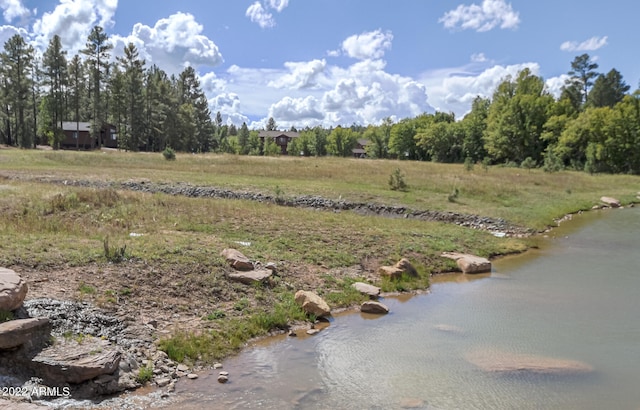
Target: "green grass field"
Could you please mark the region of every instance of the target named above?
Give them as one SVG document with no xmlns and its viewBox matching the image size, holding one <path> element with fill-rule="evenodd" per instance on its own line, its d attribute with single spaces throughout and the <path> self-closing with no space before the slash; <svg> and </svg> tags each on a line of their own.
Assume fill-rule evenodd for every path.
<svg viewBox="0 0 640 410">
<path fill-rule="evenodd" d="M 442 223 L 358 215 L 348 211 L 336 212 L 294 208 L 250 201 L 196 198 L 46 183 L 47 179 L 121 182 L 130 180 L 201 185 L 287 197 L 312 194 L 330 199 L 404 206 L 417 210 L 440 210 L 499 218 L 540 231 L 554 224 L 554 220 L 566 214 L 592 208 L 603 195 L 615 197 L 627 204 L 635 200 L 640 187 L 640 178 L 626 175 L 594 175 L 572 172 L 546 173 L 540 170 L 475 166 L 469 171 L 465 166 L 403 161 L 330 158 L 253 157 L 246 156 L 177 154 L 177 161 L 166 161 L 161 154 L 0 149 L 0 266 L 46 271 L 89 266 L 99 270 L 127 261 L 129 270 L 144 271 L 134 284 L 105 283 L 92 276 L 79 277 L 84 289 L 95 288 L 95 293 L 77 290 L 75 297 L 101 302 L 107 308 L 120 298 L 158 299 L 157 278 L 147 272 L 162 272 L 186 299 L 198 297 L 209 312 L 203 320 L 203 328 L 195 332 L 180 330 L 160 344 L 176 359 L 218 358 L 239 348 L 248 338 L 257 336 L 301 318 L 290 300 L 296 288 L 311 287 L 331 301 L 333 307 L 346 306 L 359 301 L 360 296 L 348 290 L 355 277 L 335 274 L 342 268 L 360 266 L 362 278 L 390 290 L 406 290 L 428 286 L 429 275 L 452 269 L 452 262 L 439 256 L 442 251 L 468 252 L 487 257 L 522 251 L 535 244 L 536 238 L 496 238 L 490 233 Z M 229 246 L 239 248 L 252 260 L 275 261 L 283 268 L 279 279 L 262 289 L 247 289 L 225 283 L 226 264 L 218 253 Z M 392 264 L 402 257 L 409 258 L 421 272 L 420 279 L 391 285 L 376 279 L 375 269 L 382 264 Z M 389 176 L 399 167 L 409 190 L 397 191 L 389 189 Z M 212 336 L 211 328 L 228 337 Z M 248 303 L 237 305 L 245 297 Z"/>
</svg>

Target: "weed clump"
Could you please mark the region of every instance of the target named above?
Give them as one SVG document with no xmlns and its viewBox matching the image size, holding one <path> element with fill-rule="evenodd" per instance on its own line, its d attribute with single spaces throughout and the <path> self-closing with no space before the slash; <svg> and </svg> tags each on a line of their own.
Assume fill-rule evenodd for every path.
<svg viewBox="0 0 640 410">
<path fill-rule="evenodd" d="M 405 176 L 402 171 L 397 167 L 391 174 L 388 182 L 391 190 L 404 191 L 408 191 L 408 186 L 405 180 Z"/>
<path fill-rule="evenodd" d="M 162 154 L 165 159 L 171 161 L 176 159 L 176 155 L 174 150 L 170 147 L 166 147 Z"/>
</svg>

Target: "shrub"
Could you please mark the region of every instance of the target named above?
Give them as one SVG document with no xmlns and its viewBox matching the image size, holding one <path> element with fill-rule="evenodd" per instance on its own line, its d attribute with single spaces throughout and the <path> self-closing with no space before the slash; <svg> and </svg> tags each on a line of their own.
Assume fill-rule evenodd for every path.
<svg viewBox="0 0 640 410">
<path fill-rule="evenodd" d="M 104 255 L 108 262 L 117 263 L 127 260 L 126 249 L 126 244 L 120 247 L 116 246 L 114 247 L 109 245 L 109 237 L 106 237 L 103 241 Z"/>
<path fill-rule="evenodd" d="M 391 190 L 405 191 L 409 188 L 404 179 L 404 175 L 400 169 L 396 168 L 390 176 L 389 181 L 389 185 Z"/>
<path fill-rule="evenodd" d="M 162 154 L 166 160 L 174 160 L 176 159 L 176 155 L 174 150 L 170 147 L 166 147 Z"/>
<path fill-rule="evenodd" d="M 153 379 L 153 369 L 152 365 L 146 365 L 148 366 L 141 367 L 138 372 L 136 379 L 140 384 L 145 384 Z"/>
<path fill-rule="evenodd" d="M 527 157 L 526 159 L 522 161 L 521 166 L 521 168 L 529 170 L 536 167 L 537 164 L 536 163 L 531 157 Z"/>
<path fill-rule="evenodd" d="M 454 187 L 453 191 L 448 195 L 448 201 L 453 203 L 456 202 L 457 199 L 459 195 L 459 191 L 457 187 Z"/>
<path fill-rule="evenodd" d="M 474 166 L 474 162 L 473 161 L 470 157 L 466 157 L 464 161 L 464 167 L 467 172 L 473 171 Z"/>
</svg>

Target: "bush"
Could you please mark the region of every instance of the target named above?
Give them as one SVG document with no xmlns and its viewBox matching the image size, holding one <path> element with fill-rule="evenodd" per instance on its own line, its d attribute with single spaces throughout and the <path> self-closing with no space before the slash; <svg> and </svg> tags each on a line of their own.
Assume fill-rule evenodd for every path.
<svg viewBox="0 0 640 410">
<path fill-rule="evenodd" d="M 162 154 L 166 160 L 174 160 L 176 159 L 176 155 L 174 150 L 172 148 L 168 147 L 162 152 Z"/>
<path fill-rule="evenodd" d="M 136 381 L 141 384 L 143 384 L 143 385 L 152 380 L 153 376 L 153 368 L 150 364 L 146 366 L 142 367 L 141 366 L 136 377 Z"/>
<path fill-rule="evenodd" d="M 530 157 L 527 157 L 521 164 L 521 168 L 529 170 L 536 167 L 537 165 L 535 161 Z"/>
<path fill-rule="evenodd" d="M 408 187 L 404 179 L 404 175 L 400 169 L 396 168 L 390 176 L 389 181 L 389 185 L 391 190 L 406 191 Z"/>
<path fill-rule="evenodd" d="M 465 170 L 469 172 L 473 171 L 474 167 L 474 163 L 473 161 L 470 157 L 466 157 L 464 161 L 464 166 Z"/>
</svg>

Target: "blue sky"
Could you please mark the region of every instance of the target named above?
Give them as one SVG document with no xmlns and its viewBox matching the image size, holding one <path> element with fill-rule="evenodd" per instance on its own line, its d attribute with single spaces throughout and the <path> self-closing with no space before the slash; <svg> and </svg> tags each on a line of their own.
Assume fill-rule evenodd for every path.
<svg viewBox="0 0 640 410">
<path fill-rule="evenodd" d="M 155 63 L 169 73 L 178 73 L 187 65 L 195 66 L 213 112 L 221 111 L 226 121 L 240 125 L 243 121 L 253 128 L 260 128 L 271 115 L 281 128 L 322 125 L 327 126 L 378 123 L 387 116 L 396 120 L 438 110 L 455 113 L 459 119 L 467 112 L 474 97 L 478 95 L 489 97 L 502 79 L 527 67 L 546 80 L 549 91 L 557 95 L 575 56 L 588 52 L 603 74 L 615 67 L 635 91 L 640 75 L 637 53 L 640 35 L 635 25 L 640 9 L 638 0 L 612 0 L 607 2 L 584 0 L 403 0 L 397 1 L 367 0 L 0 0 L 0 42 L 19 32 L 42 51 L 53 34 L 59 34 L 71 56 L 82 47 L 92 26 L 98 23 L 104 27 L 115 46 L 114 55 L 120 54 L 125 44 L 133 41 L 148 64 Z"/>
</svg>

